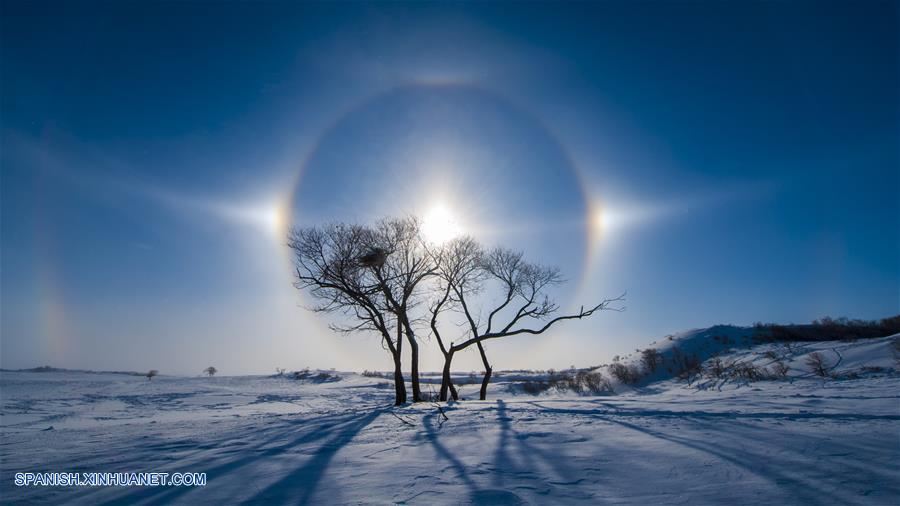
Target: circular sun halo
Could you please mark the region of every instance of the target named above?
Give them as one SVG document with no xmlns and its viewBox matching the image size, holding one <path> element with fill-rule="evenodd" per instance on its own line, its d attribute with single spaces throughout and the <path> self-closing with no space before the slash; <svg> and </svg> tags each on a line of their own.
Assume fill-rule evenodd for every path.
<svg viewBox="0 0 900 506">
<path fill-rule="evenodd" d="M 461 234 L 462 232 L 461 228 L 453 213 L 444 204 L 437 204 L 431 208 L 423 218 L 422 225 L 422 231 L 424 236 L 427 240 L 436 244 L 441 244 L 446 242 Z"/>
</svg>

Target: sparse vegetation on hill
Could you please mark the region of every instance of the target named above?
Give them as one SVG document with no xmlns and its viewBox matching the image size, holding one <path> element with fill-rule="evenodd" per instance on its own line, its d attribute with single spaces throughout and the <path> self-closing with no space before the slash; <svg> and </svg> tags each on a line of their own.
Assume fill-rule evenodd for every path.
<svg viewBox="0 0 900 506">
<path fill-rule="evenodd" d="M 135 376 L 146 376 L 146 373 L 134 371 L 100 371 L 76 369 L 59 368 L 45 365 L 39 367 L 20 369 L 0 369 L 0 371 L 15 372 L 44 373 L 51 373 L 55 372 L 70 373 L 99 374 L 113 374 Z"/>
<path fill-rule="evenodd" d="M 839 373 L 834 370 L 841 360 L 838 352 L 829 349 L 809 352 L 808 347 L 814 343 L 851 341 L 886 337 L 900 332 L 900 316 L 874 321 L 824 318 L 806 325 L 777 325 L 757 324 L 752 328 L 720 326 L 669 336 L 645 349 L 639 349 L 625 357 L 616 356 L 610 364 L 598 366 L 594 370 L 608 374 L 608 380 L 625 387 L 638 387 L 657 381 L 673 378 L 699 388 L 721 387 L 726 384 L 745 385 L 760 381 L 782 381 L 810 375 L 833 379 L 852 379 L 874 374 L 893 374 L 896 369 L 884 365 L 872 366 L 860 366 L 853 369 L 843 368 Z M 553 388 L 550 381 L 531 380 L 522 385 L 525 393 L 539 393 Z M 888 352 L 895 365 L 900 366 L 900 338 L 896 338 Z M 577 388 L 567 388 L 578 393 Z M 761 347 L 753 352 L 755 346 Z"/>
<path fill-rule="evenodd" d="M 530 379 L 522 382 L 522 389 L 525 393 L 536 395 L 552 389 L 559 391 L 569 391 L 574 393 L 595 395 L 613 392 L 613 388 L 609 380 L 602 373 L 583 370 L 558 372 L 551 370 L 547 373 L 546 379 Z"/>
<path fill-rule="evenodd" d="M 342 377 L 332 371 L 312 371 L 308 368 L 305 368 L 300 371 L 296 371 L 291 374 L 291 379 L 314 383 L 328 383 L 341 381 Z"/>
<path fill-rule="evenodd" d="M 892 317 L 869 321 L 842 317 L 835 319 L 828 317 L 816 320 L 809 324 L 786 325 L 757 323 L 753 326 L 757 331 L 755 338 L 761 342 L 808 342 L 838 340 L 850 340 L 883 337 L 900 333 L 900 315 Z"/>
<path fill-rule="evenodd" d="M 642 375 L 640 370 L 635 364 L 623 364 L 617 357 L 609 367 L 609 371 L 611 375 L 622 383 L 628 385 L 632 385 L 636 383 L 640 380 Z"/>
</svg>

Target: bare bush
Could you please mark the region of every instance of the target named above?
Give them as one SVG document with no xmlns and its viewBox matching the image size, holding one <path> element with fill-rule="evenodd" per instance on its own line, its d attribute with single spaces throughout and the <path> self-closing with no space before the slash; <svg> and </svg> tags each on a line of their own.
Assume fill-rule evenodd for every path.
<svg viewBox="0 0 900 506">
<path fill-rule="evenodd" d="M 341 376 L 330 372 L 318 371 L 310 371 L 308 367 L 300 371 L 293 372 L 292 377 L 295 380 L 314 383 L 329 383 L 343 380 Z"/>
<path fill-rule="evenodd" d="M 613 389 L 608 378 L 606 378 L 601 372 L 582 372 L 578 374 L 580 375 L 579 381 L 583 384 L 585 389 L 592 393 L 597 394 L 605 392 L 611 392 Z"/>
<path fill-rule="evenodd" d="M 153 380 L 151 379 L 159 374 L 157 370 L 151 370 L 145 375 L 148 379 L 149 380 Z"/>
<path fill-rule="evenodd" d="M 546 381 L 534 380 L 529 380 L 522 383 L 523 391 L 532 395 L 537 395 L 549 389 L 550 385 Z"/>
<path fill-rule="evenodd" d="M 734 364 L 731 375 L 734 379 L 746 382 L 752 382 L 766 379 L 770 376 L 767 369 L 757 366 L 749 362 L 741 362 Z"/>
<path fill-rule="evenodd" d="M 726 364 L 723 360 L 718 357 L 716 357 L 708 361 L 708 365 L 706 367 L 706 371 L 707 375 L 713 377 L 711 378 L 720 379 L 724 377 L 728 366 Z"/>
<path fill-rule="evenodd" d="M 825 356 L 818 352 L 813 352 L 806 358 L 805 363 L 811 372 L 821 377 L 827 377 L 828 375 L 829 364 Z"/>
<path fill-rule="evenodd" d="M 610 382 L 602 373 L 584 370 L 578 371 L 557 372 L 551 369 L 546 380 L 527 380 L 522 383 L 522 387 L 525 392 L 534 395 L 553 388 L 562 391 L 571 391 L 580 394 L 586 393 L 595 395 L 614 391 Z"/>
<path fill-rule="evenodd" d="M 672 362 L 674 367 L 673 371 L 679 379 L 687 380 L 689 383 L 701 373 L 701 363 L 696 354 L 687 354 L 677 346 L 672 347 Z"/>
<path fill-rule="evenodd" d="M 576 393 L 582 393 L 583 389 L 580 379 L 576 374 L 569 373 L 565 375 L 564 384 L 566 389 Z"/>
<path fill-rule="evenodd" d="M 631 385 L 636 383 L 640 378 L 640 373 L 636 366 L 623 364 L 619 361 L 614 361 L 609 367 L 610 373 L 613 377 L 621 382 L 621 383 Z"/>
<path fill-rule="evenodd" d="M 641 351 L 641 361 L 646 371 L 650 374 L 655 373 L 657 369 L 662 362 L 662 357 L 658 350 L 651 348 Z"/>
<path fill-rule="evenodd" d="M 775 376 L 782 379 L 786 378 L 790 368 L 787 364 L 782 361 L 778 360 L 773 364 L 773 371 Z"/>
<path fill-rule="evenodd" d="M 558 372 L 553 369 L 548 369 L 548 376 L 547 380 L 548 388 L 556 388 L 561 390 L 567 388 L 568 384 L 568 378 L 566 374 L 561 372 Z"/>
</svg>

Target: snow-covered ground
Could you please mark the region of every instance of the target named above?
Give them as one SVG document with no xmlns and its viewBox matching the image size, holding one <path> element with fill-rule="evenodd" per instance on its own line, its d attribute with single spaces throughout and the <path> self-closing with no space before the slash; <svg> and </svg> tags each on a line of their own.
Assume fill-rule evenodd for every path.
<svg viewBox="0 0 900 506">
<path fill-rule="evenodd" d="M 580 395 L 552 389 L 537 395 L 526 395 L 517 384 L 527 373 L 499 374 L 486 402 L 468 400 L 443 406 L 446 420 L 435 405 L 425 403 L 397 408 L 391 406 L 393 388 L 387 380 L 340 372 L 338 381 L 296 380 L 285 377 L 157 377 L 152 380 L 123 374 L 0 372 L 2 411 L 0 450 L 0 499 L 5 503 L 226 504 L 248 502 L 316 504 L 864 504 L 899 504 L 900 495 L 900 383 L 892 343 L 896 337 L 848 342 L 822 342 L 785 348 L 772 345 L 715 350 L 728 360 L 748 360 L 763 365 L 776 353 L 791 366 L 787 379 L 749 382 L 696 382 L 691 385 L 662 375 L 631 387 L 616 384 L 617 395 Z M 205 487 L 85 488 L 13 486 L 15 471 L 206 472 Z M 807 372 L 803 359 L 816 350 L 828 355 L 838 379 L 822 379 Z M 685 345 L 713 339 L 693 333 L 675 337 Z M 464 398 L 477 393 L 477 385 L 462 385 Z"/>
</svg>

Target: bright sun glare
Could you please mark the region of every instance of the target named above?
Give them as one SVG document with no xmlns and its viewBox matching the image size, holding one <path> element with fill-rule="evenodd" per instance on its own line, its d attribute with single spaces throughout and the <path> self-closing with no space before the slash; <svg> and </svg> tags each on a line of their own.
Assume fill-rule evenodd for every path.
<svg viewBox="0 0 900 506">
<path fill-rule="evenodd" d="M 449 208 L 442 204 L 436 204 L 425 214 L 422 224 L 422 231 L 426 239 L 437 244 L 446 242 L 461 234 L 462 232 L 459 222 Z"/>
</svg>

